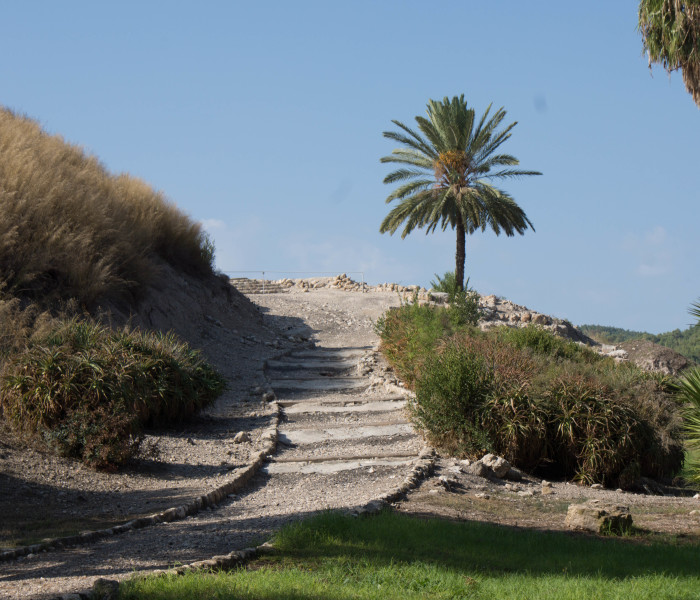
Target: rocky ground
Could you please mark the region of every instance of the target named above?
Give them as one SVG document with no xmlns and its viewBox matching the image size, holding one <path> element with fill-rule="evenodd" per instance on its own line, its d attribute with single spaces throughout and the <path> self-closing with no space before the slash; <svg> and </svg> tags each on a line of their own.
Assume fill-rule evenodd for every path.
<svg viewBox="0 0 700 600">
<path fill-rule="evenodd" d="M 198 513 L 78 546 L 30 554 L 0 563 L 0 598 L 54 598 L 57 594 L 85 591 L 96 577 L 123 578 L 135 570 L 151 570 L 199 560 L 263 541 L 282 524 L 328 507 L 352 508 L 397 489 L 421 450 L 422 442 L 409 426 L 403 410 L 406 393 L 373 349 L 378 342 L 373 324 L 389 308 L 402 302 L 400 295 L 422 291 L 388 286 L 364 290 L 346 278 L 333 278 L 316 285 L 282 285 L 263 294 L 250 290 L 255 310 L 239 295 L 189 307 L 200 319 L 182 317 L 182 329 L 229 378 L 230 390 L 197 420 L 176 431 L 150 431 L 144 455 L 121 474 L 98 473 L 20 445 L 6 435 L 0 439 L 2 546 L 11 547 L 21 538 L 54 536 L 66 531 L 104 527 L 182 503 L 235 478 L 265 446 L 265 429 L 279 419 L 277 450 L 246 487 Z M 478 475 L 457 460 L 439 457 L 434 475 L 393 505 L 410 514 L 481 520 L 516 526 L 563 530 L 567 505 L 592 497 L 630 506 L 635 525 L 651 532 L 700 539 L 700 502 L 699 498 L 628 493 L 553 482 L 551 486 L 527 475 L 517 481 Z M 571 325 L 494 297 L 483 300 L 492 313 L 491 322 L 540 322 L 544 326 L 566 329 Z M 168 309 L 186 310 L 186 303 Z"/>
</svg>

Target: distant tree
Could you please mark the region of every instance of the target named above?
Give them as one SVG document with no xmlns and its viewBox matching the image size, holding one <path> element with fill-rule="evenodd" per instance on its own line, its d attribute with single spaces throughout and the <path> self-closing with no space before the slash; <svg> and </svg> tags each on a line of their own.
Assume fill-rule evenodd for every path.
<svg viewBox="0 0 700 600">
<path fill-rule="evenodd" d="M 639 6 L 639 23 L 638 28 L 642 35 L 644 48 L 649 57 L 649 65 L 653 62 L 661 64 L 669 73 L 680 68 L 687 91 L 692 95 L 696 104 L 700 107 L 700 0 L 641 0 Z"/>
<path fill-rule="evenodd" d="M 382 135 L 399 143 L 404 147 L 392 151 L 392 155 L 381 158 L 381 162 L 405 165 L 385 176 L 384 184 L 400 183 L 399 187 L 387 197 L 386 202 L 399 201 L 381 223 L 380 232 L 394 234 L 403 224 L 402 239 L 416 228 L 426 228 L 426 233 L 432 233 L 439 225 L 444 231 L 448 226 L 456 230 L 456 258 L 455 281 L 456 289 L 463 290 L 466 235 L 489 227 L 498 235 L 502 230 L 508 236 L 524 233 L 528 227 L 534 228 L 524 212 L 508 194 L 492 185 L 490 181 L 541 173 L 510 168 L 520 163 L 515 157 L 507 154 L 496 154 L 497 149 L 509 138 L 516 121 L 499 131 L 498 128 L 507 113 L 502 107 L 489 119 L 490 105 L 477 123 L 473 109 L 468 108 L 463 95 L 450 100 L 446 97 L 440 102 L 429 100 L 427 107 L 427 117 L 416 116 L 419 133 L 396 120 L 391 121 L 402 131 L 386 131 Z"/>
</svg>

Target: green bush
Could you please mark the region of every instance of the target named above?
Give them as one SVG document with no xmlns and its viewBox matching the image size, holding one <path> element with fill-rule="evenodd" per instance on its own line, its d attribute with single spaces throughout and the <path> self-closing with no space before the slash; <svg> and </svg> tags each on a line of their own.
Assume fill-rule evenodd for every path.
<svg viewBox="0 0 700 600">
<path fill-rule="evenodd" d="M 381 350 L 395 369 L 402 380 L 412 386 L 425 358 L 431 354 L 439 340 L 453 333 L 455 327 L 446 308 L 435 308 L 428 305 L 421 305 L 415 303 L 403 303 L 400 307 L 392 308 L 377 321 L 375 329 L 381 340 Z"/>
<path fill-rule="evenodd" d="M 454 271 L 448 271 L 441 277 L 435 272 L 435 278 L 430 284 L 432 289 L 437 292 L 452 294 L 456 291 L 456 279 Z"/>
<path fill-rule="evenodd" d="M 478 457 L 488 450 L 500 454 L 519 467 L 530 471 L 546 465 L 563 475 L 588 483 L 598 482 L 629 487 L 642 475 L 657 478 L 670 477 L 680 469 L 683 459 L 680 411 L 666 380 L 643 372 L 629 363 L 620 365 L 572 342 L 568 342 L 538 328 L 497 328 L 484 333 L 472 328 L 455 328 L 444 309 L 408 306 L 389 312 L 383 320 L 381 348 L 400 376 L 416 389 L 416 399 L 411 406 L 412 417 L 433 444 L 454 455 Z"/>
<path fill-rule="evenodd" d="M 62 455 L 79 458 L 87 464 L 98 468 L 113 469 L 123 464 L 137 452 L 144 427 L 180 422 L 215 399 L 225 387 L 224 379 L 204 362 L 199 353 L 170 334 L 145 333 L 135 330 L 114 331 L 89 320 L 60 321 L 46 336 L 32 338 L 24 351 L 8 358 L 1 381 L 0 415 L 16 431 L 41 440 Z"/>
</svg>

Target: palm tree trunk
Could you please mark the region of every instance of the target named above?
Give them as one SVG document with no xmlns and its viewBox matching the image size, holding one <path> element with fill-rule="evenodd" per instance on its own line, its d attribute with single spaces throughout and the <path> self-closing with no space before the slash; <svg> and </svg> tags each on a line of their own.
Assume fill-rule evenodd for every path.
<svg viewBox="0 0 700 600">
<path fill-rule="evenodd" d="M 465 245 L 466 235 L 464 226 L 460 217 L 457 218 L 456 233 L 457 237 L 456 246 L 456 257 L 455 280 L 455 285 L 456 291 L 463 291 L 465 259 Z"/>
</svg>

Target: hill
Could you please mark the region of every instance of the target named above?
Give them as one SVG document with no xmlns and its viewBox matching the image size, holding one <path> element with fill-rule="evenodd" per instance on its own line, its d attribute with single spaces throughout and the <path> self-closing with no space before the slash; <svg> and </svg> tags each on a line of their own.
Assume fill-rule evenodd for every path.
<svg viewBox="0 0 700 600">
<path fill-rule="evenodd" d="M 126 174 L 113 175 L 94 157 L 56 135 L 46 134 L 36 122 L 0 107 L 0 422 L 14 435 L 101 468 L 118 468 L 134 456 L 147 426 L 186 422 L 201 407 L 213 402 L 225 387 L 224 379 L 235 375 L 230 356 L 223 356 L 222 345 L 236 352 L 238 330 L 257 335 L 263 326 L 260 312 L 213 269 L 214 248 L 200 225 L 146 183 Z M 224 374 L 215 372 L 199 354 L 200 347 Z"/>
<path fill-rule="evenodd" d="M 599 342 L 609 344 L 615 344 L 635 340 L 647 340 L 674 350 L 694 362 L 700 363 L 700 323 L 682 331 L 678 329 L 656 335 L 645 332 L 633 331 L 610 326 L 590 325 L 581 325 L 577 327 L 585 334 Z"/>
</svg>

